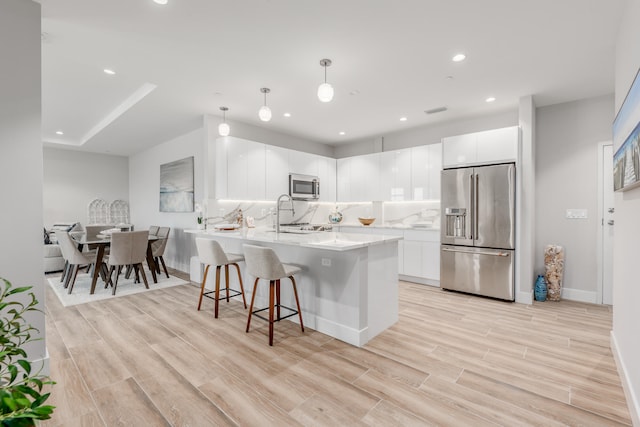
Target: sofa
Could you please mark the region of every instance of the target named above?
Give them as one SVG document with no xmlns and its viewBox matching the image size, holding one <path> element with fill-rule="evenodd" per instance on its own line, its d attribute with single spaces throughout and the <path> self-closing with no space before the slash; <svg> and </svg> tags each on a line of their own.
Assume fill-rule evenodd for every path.
<svg viewBox="0 0 640 427">
<path fill-rule="evenodd" d="M 44 227 L 44 272 L 47 273 L 61 271 L 64 269 L 65 263 L 60 247 L 57 243 L 57 239 L 55 235 L 55 231 L 66 231 L 70 232 L 77 231 L 82 231 L 82 226 L 77 222 L 73 223 L 56 223 L 48 230 Z"/>
</svg>

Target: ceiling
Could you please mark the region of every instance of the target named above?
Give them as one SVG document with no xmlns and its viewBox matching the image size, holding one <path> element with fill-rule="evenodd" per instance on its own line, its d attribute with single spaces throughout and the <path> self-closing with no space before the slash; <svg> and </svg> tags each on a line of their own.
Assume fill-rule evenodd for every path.
<svg viewBox="0 0 640 427">
<path fill-rule="evenodd" d="M 521 95 L 533 95 L 537 106 L 570 101 L 614 92 L 615 40 L 625 0 L 336 0 L 314 1 L 292 0 L 170 0 L 164 7 L 149 0 L 42 0 L 42 72 L 43 138 L 46 144 L 61 144 L 76 149 L 122 155 L 131 155 L 199 127 L 204 114 L 221 115 L 219 106 L 228 106 L 227 118 L 327 144 L 334 145 L 432 123 L 494 113 L 516 108 Z M 330 58 L 334 64 L 327 68 L 327 80 L 336 90 L 331 103 L 321 103 L 315 94 L 325 75 L 319 60 Z M 271 122 L 260 122 L 257 112 L 264 100 L 259 88 L 270 87 L 267 103 L 274 113 Z M 448 111 L 427 116 L 424 111 L 446 105 Z M 462 52 L 468 57 L 462 62 L 452 62 L 453 55 Z M 115 75 L 104 74 L 104 68 L 115 70 Z M 496 102 L 484 102 L 492 95 Z"/>
</svg>

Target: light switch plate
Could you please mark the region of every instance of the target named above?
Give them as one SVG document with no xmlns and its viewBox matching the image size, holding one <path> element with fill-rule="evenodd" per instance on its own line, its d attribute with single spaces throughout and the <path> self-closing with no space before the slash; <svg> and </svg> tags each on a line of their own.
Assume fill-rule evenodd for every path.
<svg viewBox="0 0 640 427">
<path fill-rule="evenodd" d="M 566 212 L 566 218 L 569 219 L 586 219 L 588 218 L 587 209 L 567 209 Z"/>
</svg>

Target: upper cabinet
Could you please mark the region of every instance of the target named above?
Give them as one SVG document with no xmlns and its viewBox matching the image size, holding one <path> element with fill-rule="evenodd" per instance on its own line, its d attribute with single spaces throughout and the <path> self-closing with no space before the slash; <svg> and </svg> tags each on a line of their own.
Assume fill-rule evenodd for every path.
<svg viewBox="0 0 640 427">
<path fill-rule="evenodd" d="M 289 173 L 294 173 L 318 176 L 320 181 L 320 201 L 334 202 L 336 198 L 336 160 L 317 155 L 297 151 L 233 137 L 223 137 L 217 139 L 215 148 L 216 156 L 216 197 L 220 199 L 245 200 L 270 200 L 275 201 L 280 195 L 289 193 Z"/>
<path fill-rule="evenodd" d="M 440 175 L 442 167 L 442 143 L 420 146 L 411 148 L 411 192 L 412 200 L 418 201 L 427 200 L 440 200 Z"/>
<path fill-rule="evenodd" d="M 403 149 L 379 153 L 381 154 L 380 183 L 381 184 L 380 199 L 375 200 L 390 201 L 407 201 L 412 200 L 411 187 L 411 149 Z"/>
<path fill-rule="evenodd" d="M 288 181 L 290 156 L 291 150 L 279 147 L 269 145 L 265 145 L 265 157 L 266 171 L 265 175 L 266 187 L 265 200 L 276 200 L 281 194 L 288 194 L 289 181 Z"/>
<path fill-rule="evenodd" d="M 517 126 L 504 128 L 468 134 L 444 138 L 442 150 L 443 154 L 443 166 L 448 167 L 516 161 L 518 152 L 519 130 Z"/>
</svg>

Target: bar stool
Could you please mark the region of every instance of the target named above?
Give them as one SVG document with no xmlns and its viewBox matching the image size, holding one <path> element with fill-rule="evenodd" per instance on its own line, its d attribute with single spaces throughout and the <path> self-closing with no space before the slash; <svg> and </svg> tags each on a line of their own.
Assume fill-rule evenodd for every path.
<svg viewBox="0 0 640 427">
<path fill-rule="evenodd" d="M 225 283 L 226 299 L 228 303 L 230 298 L 242 295 L 245 310 L 247 307 L 244 292 L 242 280 L 238 263 L 244 260 L 244 255 L 225 253 L 220 244 L 215 240 L 203 238 L 196 238 L 196 245 L 200 262 L 206 265 L 202 283 L 198 306 L 199 311 L 202 303 L 203 296 L 215 300 L 215 318 L 218 318 L 219 303 L 220 297 L 220 275 L 222 266 L 225 266 Z M 205 292 L 205 285 L 209 268 L 212 265 L 216 267 L 215 291 L 211 291 Z M 240 287 L 240 291 L 229 288 L 229 265 L 234 265 L 237 270 Z M 216 293 L 213 297 L 209 294 Z M 235 293 L 230 296 L 230 292 Z"/>
<path fill-rule="evenodd" d="M 298 267 L 281 263 L 277 255 L 272 248 L 249 245 L 243 245 L 247 272 L 256 278 L 253 289 L 248 318 L 246 332 L 249 332 L 252 315 L 255 315 L 260 318 L 269 322 L 269 345 L 273 347 L 273 324 L 278 321 L 294 316 L 298 313 L 302 332 L 304 332 L 303 321 L 296 287 L 296 283 L 293 275 L 302 270 Z M 269 299 L 269 307 L 253 311 L 257 285 L 260 279 L 270 280 Z M 297 309 L 295 310 L 280 304 L 280 280 L 283 278 L 289 278 L 292 283 Z M 262 317 L 258 313 L 265 310 L 269 310 L 269 318 Z M 285 308 L 292 313 L 283 317 L 281 315 L 281 308 Z M 274 308 L 276 311 L 276 317 L 274 320 Z"/>
</svg>

